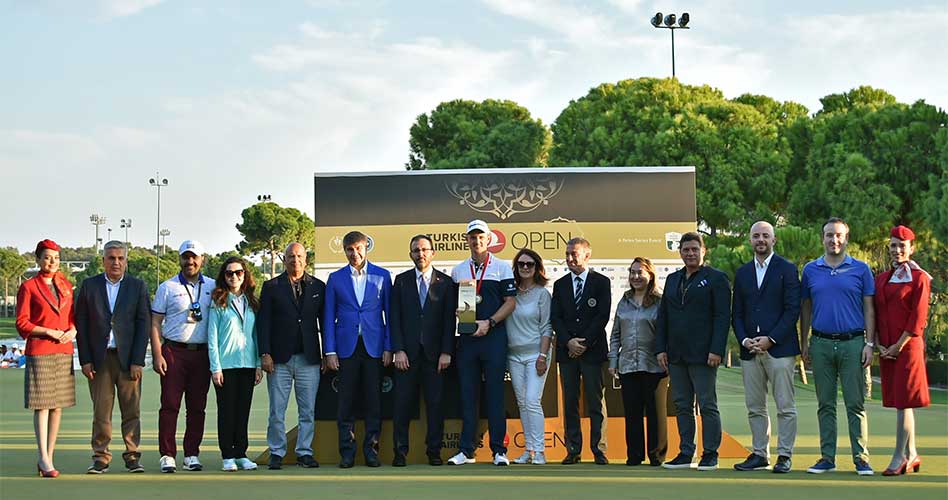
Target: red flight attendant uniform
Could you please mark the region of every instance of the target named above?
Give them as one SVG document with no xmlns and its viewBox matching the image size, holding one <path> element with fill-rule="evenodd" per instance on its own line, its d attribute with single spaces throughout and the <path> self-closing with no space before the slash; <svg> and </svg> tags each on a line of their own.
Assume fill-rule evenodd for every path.
<svg viewBox="0 0 948 500">
<path fill-rule="evenodd" d="M 874 297 L 878 333 L 881 344 L 887 346 L 897 343 L 903 332 L 908 332 L 912 335 L 895 360 L 880 359 L 883 406 L 900 409 L 930 406 L 930 398 L 925 359 L 924 329 L 927 323 L 931 284 L 931 278 L 924 270 L 912 269 L 912 282 L 902 283 L 889 283 L 893 270 L 882 273 L 876 277 L 876 293 Z"/>
</svg>

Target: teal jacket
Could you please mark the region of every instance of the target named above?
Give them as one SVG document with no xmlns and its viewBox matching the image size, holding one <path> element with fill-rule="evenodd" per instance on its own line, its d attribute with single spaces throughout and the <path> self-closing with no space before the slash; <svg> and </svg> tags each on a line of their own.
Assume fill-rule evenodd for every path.
<svg viewBox="0 0 948 500">
<path fill-rule="evenodd" d="M 234 295 L 228 294 L 227 301 L 228 307 L 222 308 L 215 303 L 211 305 L 208 320 L 208 351 L 210 363 L 210 371 L 214 373 L 225 369 L 242 368 L 260 368 L 260 360 L 257 350 L 257 341 L 255 329 L 255 314 L 248 304 L 242 318 L 238 313 L 232 301 Z"/>
</svg>

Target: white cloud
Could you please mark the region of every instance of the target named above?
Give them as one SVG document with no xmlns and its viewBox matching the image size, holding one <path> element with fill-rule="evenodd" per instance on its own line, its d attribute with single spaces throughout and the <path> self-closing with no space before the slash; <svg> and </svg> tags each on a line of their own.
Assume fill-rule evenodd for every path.
<svg viewBox="0 0 948 500">
<path fill-rule="evenodd" d="M 144 10 L 162 3 L 165 0 L 96 0 L 96 8 L 100 15 L 107 19 L 130 16 L 138 13 Z"/>
</svg>

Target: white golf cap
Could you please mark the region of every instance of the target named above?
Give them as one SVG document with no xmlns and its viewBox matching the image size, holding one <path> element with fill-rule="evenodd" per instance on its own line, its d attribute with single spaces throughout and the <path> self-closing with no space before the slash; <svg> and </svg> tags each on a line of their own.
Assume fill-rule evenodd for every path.
<svg viewBox="0 0 948 500">
<path fill-rule="evenodd" d="M 188 252 L 190 252 L 197 256 L 202 256 L 205 252 L 203 245 L 199 242 L 195 240 L 186 240 L 179 246 L 179 255 Z"/>
<path fill-rule="evenodd" d="M 484 220 L 476 219 L 469 222 L 466 233 L 470 233 L 474 231 L 480 231 L 486 234 L 490 234 L 490 230 L 487 223 Z"/>
</svg>

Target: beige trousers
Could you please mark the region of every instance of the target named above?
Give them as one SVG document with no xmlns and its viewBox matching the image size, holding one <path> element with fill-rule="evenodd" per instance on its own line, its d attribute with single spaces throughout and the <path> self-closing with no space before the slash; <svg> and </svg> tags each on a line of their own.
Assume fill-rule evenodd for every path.
<svg viewBox="0 0 948 500">
<path fill-rule="evenodd" d="M 129 372 L 122 370 L 116 352 L 109 350 L 101 366 L 97 369 L 93 380 L 88 382 L 93 405 L 92 448 L 94 461 L 111 462 L 112 456 L 109 446 L 112 435 L 112 417 L 114 402 L 117 396 L 122 419 L 121 428 L 126 451 L 122 454 L 125 461 L 140 458 L 139 448 L 141 432 L 140 417 L 141 382 L 131 380 Z"/>
<path fill-rule="evenodd" d="M 742 360 L 743 379 L 745 391 L 745 399 L 752 438 L 753 454 L 770 459 L 770 447 L 771 425 L 767 405 L 768 385 L 772 391 L 777 410 L 778 436 L 777 452 L 779 456 L 791 457 L 797 431 L 797 413 L 795 404 L 793 380 L 796 356 L 776 358 L 767 353 L 756 354 L 752 360 Z"/>
</svg>

